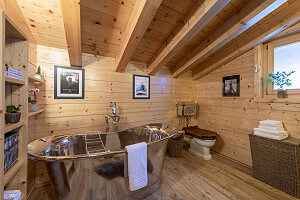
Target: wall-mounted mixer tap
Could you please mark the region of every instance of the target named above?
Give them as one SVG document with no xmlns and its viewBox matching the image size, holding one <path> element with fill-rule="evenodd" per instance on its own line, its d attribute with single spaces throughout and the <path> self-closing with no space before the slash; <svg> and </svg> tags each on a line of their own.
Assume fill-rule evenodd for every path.
<svg viewBox="0 0 300 200">
<path fill-rule="evenodd" d="M 122 115 L 118 115 L 117 112 L 117 108 L 116 103 L 115 101 L 111 101 L 109 106 L 107 107 L 112 109 L 112 113 L 111 115 L 107 115 L 105 116 L 106 122 L 106 132 L 109 132 L 109 119 L 112 119 L 112 121 L 115 126 L 115 132 L 119 131 L 118 130 L 118 123 L 119 121 L 122 117 Z"/>
</svg>

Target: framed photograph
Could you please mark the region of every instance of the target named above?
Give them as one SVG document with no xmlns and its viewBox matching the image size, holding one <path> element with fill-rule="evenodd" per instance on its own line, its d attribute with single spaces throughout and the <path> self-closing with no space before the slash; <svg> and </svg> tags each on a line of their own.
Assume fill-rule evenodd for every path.
<svg viewBox="0 0 300 200">
<path fill-rule="evenodd" d="M 85 71 L 84 69 L 71 67 L 57 66 L 55 64 L 54 69 L 54 99 L 84 99 L 84 87 Z"/>
<path fill-rule="evenodd" d="M 133 99 L 150 99 L 150 76 L 137 75 L 133 75 Z"/>
<path fill-rule="evenodd" d="M 231 76 L 223 77 L 223 97 L 239 97 L 240 95 L 240 75 L 233 75 L 235 76 Z"/>
</svg>

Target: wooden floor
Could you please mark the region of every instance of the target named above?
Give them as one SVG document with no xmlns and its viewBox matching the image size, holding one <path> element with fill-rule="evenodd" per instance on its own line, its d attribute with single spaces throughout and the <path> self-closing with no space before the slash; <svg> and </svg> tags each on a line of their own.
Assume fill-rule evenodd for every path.
<svg viewBox="0 0 300 200">
<path fill-rule="evenodd" d="M 183 151 L 183 155 L 182 158 L 174 158 L 166 157 L 163 174 L 163 185 L 157 192 L 144 199 L 147 200 L 203 200 L 225 200 L 230 199 L 253 200 L 295 200 L 297 199 L 255 179 L 251 175 L 251 170 L 217 154 L 213 154 L 213 160 L 209 161 L 205 161 L 192 155 L 187 151 Z M 52 190 L 50 185 L 34 189 L 30 195 L 29 200 L 53 200 L 53 195 Z"/>
</svg>

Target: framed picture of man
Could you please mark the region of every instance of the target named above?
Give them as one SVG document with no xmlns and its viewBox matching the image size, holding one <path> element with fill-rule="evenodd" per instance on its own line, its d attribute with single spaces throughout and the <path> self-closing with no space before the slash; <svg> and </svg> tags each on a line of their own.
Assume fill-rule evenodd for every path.
<svg viewBox="0 0 300 200">
<path fill-rule="evenodd" d="M 133 99 L 150 99 L 150 76 L 137 75 L 133 75 Z"/>
<path fill-rule="evenodd" d="M 233 75 L 235 76 L 231 76 L 223 77 L 223 97 L 239 97 L 240 95 L 240 75 Z"/>
<path fill-rule="evenodd" d="M 68 67 L 54 65 L 54 99 L 84 99 L 84 83 L 85 73 L 84 69 L 80 68 Z"/>
</svg>

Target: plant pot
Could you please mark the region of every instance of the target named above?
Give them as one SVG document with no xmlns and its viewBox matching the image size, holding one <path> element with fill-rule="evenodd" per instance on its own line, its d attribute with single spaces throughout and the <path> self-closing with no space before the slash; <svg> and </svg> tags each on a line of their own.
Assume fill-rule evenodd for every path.
<svg viewBox="0 0 300 200">
<path fill-rule="evenodd" d="M 283 89 L 279 88 L 277 93 L 277 97 L 280 98 L 286 98 L 287 96 L 287 94 L 286 89 Z"/>
<path fill-rule="evenodd" d="M 35 74 L 35 78 L 42 80 L 42 75 L 40 74 Z"/>
<path fill-rule="evenodd" d="M 34 112 L 38 111 L 38 104 L 29 104 L 29 110 L 30 112 Z"/>
<path fill-rule="evenodd" d="M 21 113 L 19 112 L 15 113 L 5 113 L 5 119 L 6 123 L 17 123 L 19 122 L 21 117 Z"/>
</svg>

